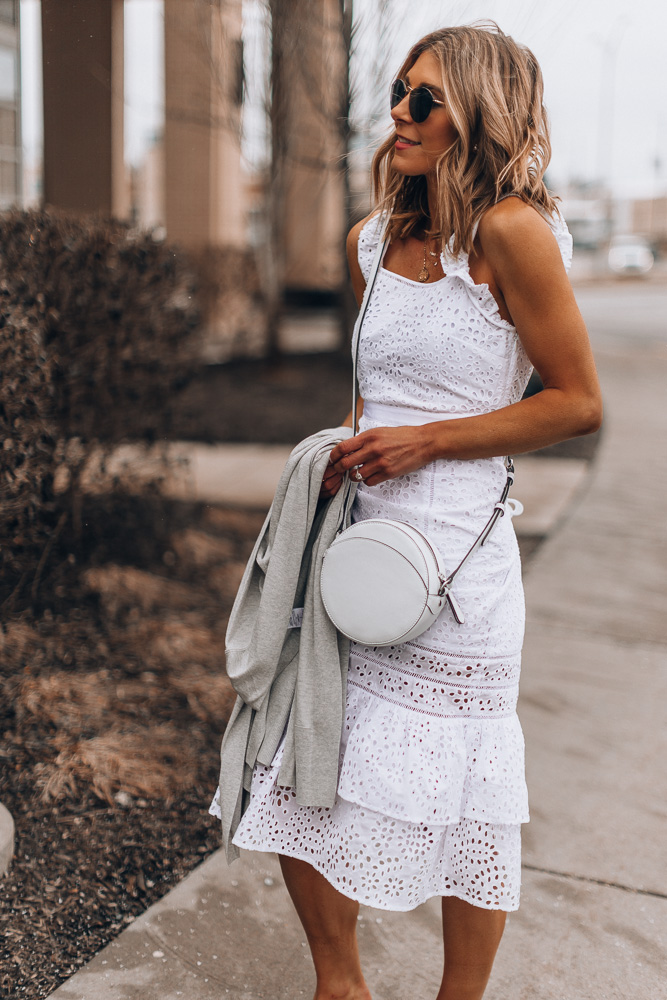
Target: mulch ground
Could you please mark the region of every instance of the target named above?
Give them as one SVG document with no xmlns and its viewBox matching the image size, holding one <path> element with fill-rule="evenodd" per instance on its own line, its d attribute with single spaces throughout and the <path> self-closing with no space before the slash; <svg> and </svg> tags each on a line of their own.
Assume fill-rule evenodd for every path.
<svg viewBox="0 0 667 1000">
<path fill-rule="evenodd" d="M 42 589 L 40 608 L 6 618 L 0 630 L 0 796 L 16 823 L 16 853 L 9 872 L 0 882 L 0 996 L 14 1000 L 44 998 L 220 845 L 219 823 L 206 811 L 217 782 L 219 742 L 234 699 L 224 668 L 224 631 L 236 588 L 264 513 L 143 498 L 109 497 L 87 501 L 82 520 L 87 540 L 86 566 L 75 565 L 63 539 Z M 287 358 L 276 364 L 246 361 L 209 369 L 172 401 L 174 438 L 203 440 L 294 442 L 320 428 L 337 424 L 349 410 L 349 365 L 338 355 Z M 598 442 L 596 436 L 547 449 L 546 455 L 591 458 Z M 524 558 L 537 547 L 529 539 Z"/>
<path fill-rule="evenodd" d="M 219 822 L 206 811 L 217 784 L 219 743 L 235 696 L 224 671 L 224 632 L 234 593 L 264 515 L 253 512 L 173 504 L 161 511 L 169 527 L 159 532 L 151 552 L 148 516 L 156 507 L 125 499 L 122 503 L 125 523 L 143 534 L 142 543 L 131 550 L 132 529 L 106 534 L 106 542 L 80 577 L 55 574 L 51 605 L 36 615 L 17 615 L 4 622 L 0 637 L 0 797 L 16 823 L 16 853 L 9 872 L 0 882 L 0 995 L 11 999 L 45 997 L 220 845 Z"/>
</svg>

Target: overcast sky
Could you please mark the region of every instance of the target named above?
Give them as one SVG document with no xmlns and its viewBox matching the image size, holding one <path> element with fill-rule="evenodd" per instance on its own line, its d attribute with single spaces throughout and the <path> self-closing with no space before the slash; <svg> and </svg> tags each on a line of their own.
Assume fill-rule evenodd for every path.
<svg viewBox="0 0 667 1000">
<path fill-rule="evenodd" d="M 392 73 L 411 44 L 427 31 L 449 24 L 464 23 L 483 18 L 494 18 L 503 30 L 532 48 L 541 64 L 545 79 L 545 100 L 552 122 L 553 157 L 550 175 L 552 186 L 558 188 L 571 178 L 594 179 L 602 171 L 619 195 L 642 196 L 667 192 L 667 59 L 664 52 L 667 35 L 667 3 L 663 0 L 551 0 L 402 0 L 394 0 L 398 22 L 394 37 L 395 50 L 387 58 L 387 91 Z M 162 115 L 161 0 L 126 0 L 126 157 L 136 162 L 160 124 Z M 39 99 L 39 0 L 21 0 L 24 116 L 24 141 L 29 158 L 40 147 L 41 111 Z M 378 0 L 354 0 L 360 40 L 355 71 L 358 79 L 363 77 L 366 43 Z"/>
</svg>

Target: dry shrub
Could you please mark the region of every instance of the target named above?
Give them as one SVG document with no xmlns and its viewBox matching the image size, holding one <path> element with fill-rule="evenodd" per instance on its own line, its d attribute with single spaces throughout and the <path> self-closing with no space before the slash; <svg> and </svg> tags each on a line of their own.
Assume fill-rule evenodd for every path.
<svg viewBox="0 0 667 1000">
<path fill-rule="evenodd" d="M 79 796 L 81 782 L 92 789 L 96 796 L 113 805 L 113 795 L 119 791 L 148 798 L 166 798 L 191 785 L 197 776 L 201 752 L 199 737 L 171 723 L 138 725 L 132 718 L 138 706 L 146 716 L 159 712 L 163 717 L 167 708 L 176 713 L 178 701 L 187 704 L 188 716 L 224 728 L 236 697 L 228 679 L 222 672 L 211 674 L 198 665 L 192 665 L 176 672 L 160 677 L 150 672 L 116 683 L 107 669 L 83 676 L 58 671 L 46 676 L 24 678 L 15 685 L 14 700 L 17 719 L 25 730 L 30 717 L 52 724 L 58 730 L 50 743 L 58 753 L 51 762 L 41 761 L 34 765 L 35 787 L 42 801 L 56 801 Z M 110 717 L 116 721 L 107 729 Z"/>
<path fill-rule="evenodd" d="M 268 346 L 266 309 L 262 297 L 254 251 L 233 247 L 208 247 L 205 252 L 193 255 L 193 262 L 200 280 L 200 299 L 203 312 L 208 318 L 207 327 L 200 344 L 200 355 L 209 363 L 220 363 L 234 358 L 265 356 Z"/>
<path fill-rule="evenodd" d="M 197 295 L 198 279 L 187 256 L 176 248 L 155 241 L 149 232 L 136 230 L 119 221 L 74 218 L 52 211 L 11 211 L 0 217 L 0 259 L 7 296 L 15 314 L 28 307 L 39 320 L 32 330 L 50 368 L 53 416 L 63 437 L 118 441 L 125 437 L 162 432 L 170 416 L 164 397 L 180 384 L 192 358 L 193 334 L 201 321 Z"/>
<path fill-rule="evenodd" d="M 80 783 L 90 788 L 95 795 L 110 805 L 114 804 L 114 794 L 121 790 L 133 795 L 153 799 L 162 798 L 171 803 L 181 790 L 192 786 L 198 770 L 198 758 L 197 747 L 186 739 L 178 728 L 169 722 L 147 729 L 138 730 L 115 728 L 101 735 L 72 742 L 64 733 L 56 737 L 56 745 L 60 744 L 61 748 L 53 763 L 40 763 L 35 766 L 35 785 L 43 802 L 78 796 Z"/>
<path fill-rule="evenodd" d="M 40 560 L 58 523 L 59 513 L 53 491 L 53 477 L 56 465 L 57 437 L 53 420 L 54 375 L 55 361 L 45 348 L 46 305 L 43 295 L 26 296 L 23 302 L 4 273 L 0 280 L 0 457 L 0 601 L 9 599 L 26 585 L 37 586 Z M 3 260 L 0 252 L 0 275 L 3 270 Z"/>
<path fill-rule="evenodd" d="M 80 545 L 82 500 L 79 477 L 91 450 L 130 438 L 154 439 L 169 432 L 172 410 L 168 404 L 172 394 L 185 384 L 192 373 L 201 314 L 196 271 L 185 254 L 117 221 L 71 218 L 56 212 L 13 210 L 0 215 L 0 539 L 0 600 L 8 611 L 36 603 L 39 586 L 60 537 L 67 534 L 70 551 Z M 53 486 L 57 468 L 60 472 L 60 493 Z"/>
<path fill-rule="evenodd" d="M 220 671 L 213 674 L 197 664 L 188 664 L 159 677 L 150 671 L 142 672 L 141 680 L 129 679 L 116 686 L 116 697 L 129 709 L 133 705 L 143 704 L 150 714 L 159 708 L 163 715 L 170 705 L 173 714 L 176 710 L 177 700 L 185 703 L 191 716 L 203 722 L 211 722 L 222 728 L 227 721 L 234 703 L 236 695 L 227 676 Z"/>
</svg>

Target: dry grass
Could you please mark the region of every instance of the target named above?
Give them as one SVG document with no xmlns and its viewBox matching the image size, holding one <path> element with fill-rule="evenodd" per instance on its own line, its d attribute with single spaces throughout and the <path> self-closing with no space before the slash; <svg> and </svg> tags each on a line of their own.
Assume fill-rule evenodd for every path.
<svg viewBox="0 0 667 1000">
<path fill-rule="evenodd" d="M 88 588 L 99 595 L 106 611 L 114 619 L 122 608 L 133 607 L 145 613 L 164 607 L 187 610 L 199 608 L 209 600 L 208 595 L 185 583 L 160 576 L 129 566 L 109 564 L 104 566 L 87 570 L 83 575 L 83 581 Z"/>
<path fill-rule="evenodd" d="M 221 673 L 213 677 L 201 667 L 194 666 L 171 678 L 173 688 L 180 691 L 186 698 L 191 713 L 203 721 L 212 720 L 221 726 L 230 716 L 236 697 L 235 693 L 227 676 Z"/>
<path fill-rule="evenodd" d="M 224 633 L 226 625 L 226 617 L 221 609 L 219 623 L 215 629 L 208 627 L 197 613 L 190 612 L 176 620 L 167 620 L 156 618 L 143 618 L 135 623 L 129 623 L 123 633 L 118 636 L 119 642 L 131 650 L 141 652 L 143 666 L 148 669 L 168 667 L 182 669 L 193 664 L 209 668 L 224 675 Z"/>
<path fill-rule="evenodd" d="M 0 894 L 0 994 L 28 997 L 49 996 L 62 980 L 105 945 L 130 920 L 219 846 L 219 825 L 207 812 L 218 776 L 220 740 L 236 697 L 224 670 L 224 634 L 233 591 L 244 556 L 252 546 L 258 517 L 241 511 L 213 513 L 198 505 L 171 506 L 152 534 L 152 506 L 136 508 L 129 502 L 112 510 L 109 523 L 104 505 L 85 517 L 92 557 L 85 570 L 86 587 L 67 588 L 65 598 L 36 616 L 27 612 L 12 616 L 0 630 L 0 729 L 4 729 L 0 761 L 0 795 L 15 819 L 19 848 Z M 75 887 L 71 900 L 62 887 Z"/>
<path fill-rule="evenodd" d="M 33 650 L 40 645 L 40 636 L 34 626 L 25 621 L 19 620 L 14 620 L 0 626 L 0 653 L 5 662 L 18 665 L 23 661 L 28 651 Z"/>
<path fill-rule="evenodd" d="M 104 634 L 84 618 L 71 620 L 54 619 L 47 611 L 36 628 L 33 621 L 14 619 L 0 625 L 0 684 L 8 683 L 25 672 L 29 672 L 34 675 L 42 671 L 49 671 L 55 666 L 75 667 L 82 670 L 94 670 L 96 665 L 108 661 L 109 648 Z"/>
<path fill-rule="evenodd" d="M 228 538 L 217 537 L 193 528 L 173 535 L 171 541 L 172 549 L 180 559 L 198 568 L 206 568 L 213 564 L 225 563 L 234 557 L 235 547 L 232 541 Z"/>
<path fill-rule="evenodd" d="M 18 723 L 24 723 L 28 714 L 47 722 L 71 736 L 75 736 L 99 725 L 109 711 L 114 701 L 114 685 L 108 670 L 103 670 L 85 675 L 60 671 L 41 676 L 25 678 L 20 682 L 14 703 Z"/>
<path fill-rule="evenodd" d="M 82 783 L 91 788 L 96 796 L 111 804 L 119 791 L 148 798 L 169 798 L 193 783 L 198 770 L 198 738 L 187 740 L 181 727 L 169 722 L 141 724 L 137 717 L 166 716 L 170 707 L 175 716 L 179 704 L 186 706 L 189 717 L 222 728 L 231 710 L 235 696 L 228 679 L 221 670 L 212 674 L 199 665 L 191 665 L 181 670 L 160 676 L 146 670 L 140 677 L 116 680 L 108 669 L 85 675 L 59 671 L 48 675 L 24 678 L 17 685 L 14 701 L 17 720 L 24 726 L 29 725 L 29 716 L 52 725 L 57 730 L 50 744 L 57 756 L 51 761 L 42 761 L 35 766 L 35 786 L 43 803 L 76 798 Z"/>
<path fill-rule="evenodd" d="M 207 580 L 209 587 L 217 593 L 222 601 L 232 603 L 239 586 L 246 567 L 246 562 L 230 562 L 225 568 L 217 567 L 210 570 Z"/>
<path fill-rule="evenodd" d="M 35 766 L 35 782 L 41 801 L 46 802 L 75 797 L 79 792 L 79 783 L 88 786 L 97 797 L 113 805 L 115 795 L 121 790 L 132 796 L 173 801 L 178 793 L 191 785 L 197 772 L 197 754 L 177 727 L 169 723 L 163 723 L 146 730 L 135 731 L 116 728 L 100 735 L 63 746 L 53 763 L 42 763 Z M 66 738 L 61 732 L 56 739 L 56 743 L 65 743 Z"/>
<path fill-rule="evenodd" d="M 204 513 L 204 523 L 214 530 L 233 533 L 252 542 L 258 534 L 264 522 L 266 515 L 266 511 L 226 507 L 216 507 L 208 507 Z"/>
</svg>

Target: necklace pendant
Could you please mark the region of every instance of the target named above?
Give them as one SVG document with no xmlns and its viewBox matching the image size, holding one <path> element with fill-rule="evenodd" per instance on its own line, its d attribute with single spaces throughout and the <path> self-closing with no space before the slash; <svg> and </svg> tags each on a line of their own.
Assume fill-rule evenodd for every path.
<svg viewBox="0 0 667 1000">
<path fill-rule="evenodd" d="M 428 281 L 429 275 L 428 269 L 424 266 L 423 266 L 418 276 L 418 280 L 421 282 L 425 282 Z"/>
</svg>

